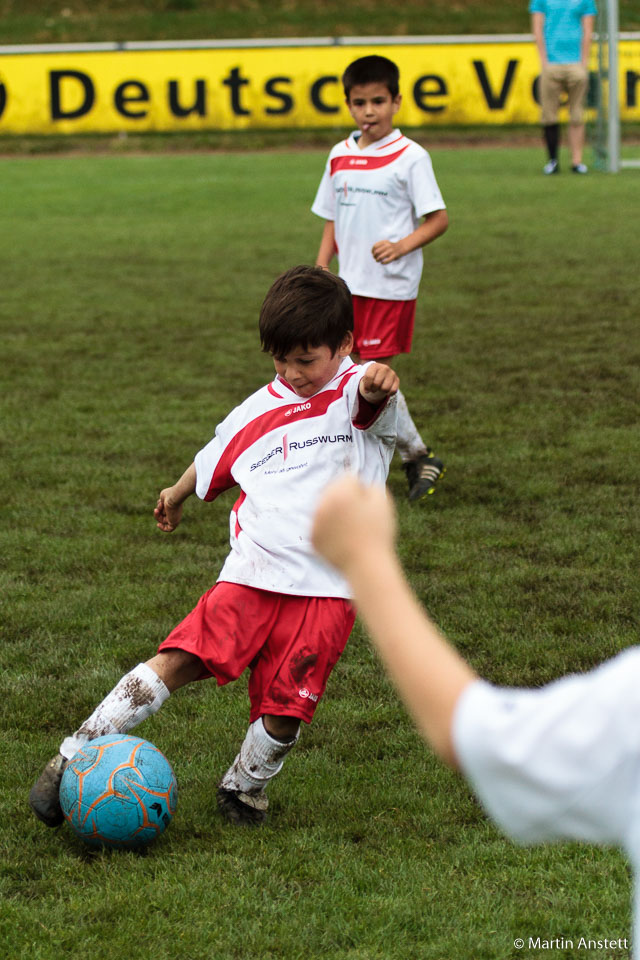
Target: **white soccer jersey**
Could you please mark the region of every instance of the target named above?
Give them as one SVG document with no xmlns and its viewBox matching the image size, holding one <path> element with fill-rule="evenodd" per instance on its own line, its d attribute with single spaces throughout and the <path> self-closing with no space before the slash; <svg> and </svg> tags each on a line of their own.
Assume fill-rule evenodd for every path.
<svg viewBox="0 0 640 960">
<path fill-rule="evenodd" d="M 498 689 L 481 680 L 469 686 L 461 696 L 454 715 L 453 738 L 459 762 L 491 816 L 511 837 L 525 843 L 566 838 L 622 846 L 630 857 L 637 879 L 640 865 L 640 648 L 634 647 L 587 674 L 567 677 L 538 690 Z M 640 890 L 636 881 L 634 910 L 635 944 L 640 944 Z"/>
<path fill-rule="evenodd" d="M 352 294 L 390 300 L 412 300 L 417 297 L 423 264 L 423 256 L 421 248 L 392 263 L 379 265 L 374 259 L 370 251 L 375 242 L 385 239 L 394 242 L 414 232 L 424 215 L 445 208 L 428 152 L 397 130 L 393 130 L 388 136 L 362 149 L 358 148 L 359 131 L 353 132 L 346 141 L 342 141 L 332 149 L 312 208 L 313 212 L 326 220 L 334 221 L 340 275 L 346 282 Z"/>
<path fill-rule="evenodd" d="M 311 398 L 301 398 L 279 376 L 245 400 L 217 427 L 214 438 L 196 455 L 197 494 L 201 499 L 212 500 L 221 492 L 238 484 L 241 490 L 230 516 L 230 551 L 218 579 L 285 594 L 350 598 L 350 591 L 345 579 L 317 556 L 310 543 L 312 519 L 319 498 L 329 482 L 348 471 L 355 474 L 368 484 L 385 484 L 396 438 L 396 397 L 377 409 L 362 399 L 357 388 L 368 364 L 358 366 L 346 357 L 334 378 Z"/>
</svg>

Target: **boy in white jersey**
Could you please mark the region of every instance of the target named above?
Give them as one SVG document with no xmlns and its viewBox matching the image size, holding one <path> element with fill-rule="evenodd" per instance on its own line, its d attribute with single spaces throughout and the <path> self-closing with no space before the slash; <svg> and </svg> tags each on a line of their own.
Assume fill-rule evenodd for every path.
<svg viewBox="0 0 640 960">
<path fill-rule="evenodd" d="M 446 763 L 463 771 L 491 816 L 510 837 L 524 843 L 569 839 L 621 846 L 628 853 L 635 875 L 634 910 L 634 956 L 640 956 L 640 649 L 634 646 L 588 673 L 565 677 L 537 689 L 498 688 L 482 680 L 440 634 L 418 603 L 405 580 L 393 547 L 394 521 L 391 503 L 379 490 L 364 487 L 353 477 L 342 477 L 325 492 L 315 518 L 312 539 L 316 548 L 348 578 L 360 613 L 392 677 L 423 736 Z M 627 937 L 607 941 L 608 949 L 628 948 Z"/>
<path fill-rule="evenodd" d="M 235 680 L 249 667 L 250 726 L 237 757 L 218 785 L 218 804 L 225 818 L 235 823 L 261 823 L 267 810 L 266 784 L 279 772 L 285 756 L 298 740 L 300 721 L 310 722 L 330 675 L 346 644 L 355 617 L 346 580 L 312 551 L 310 535 L 313 510 L 327 483 L 348 471 L 384 487 L 395 443 L 397 375 L 380 362 L 359 366 L 351 361 L 353 314 L 350 293 L 344 281 L 316 267 L 294 267 L 277 279 L 264 299 L 259 322 L 262 348 L 273 356 L 277 376 L 230 413 L 176 484 L 161 491 L 154 512 L 159 529 L 170 533 L 180 524 L 183 503 L 193 492 L 206 501 L 237 484 L 241 491 L 230 513 L 230 551 L 217 582 L 160 646 L 157 655 L 128 673 L 74 734 L 66 738 L 33 787 L 29 799 L 35 814 L 50 827 L 62 823 L 58 788 L 66 763 L 86 742 L 103 735 L 126 733 L 158 709 L 173 691 L 190 682 L 214 676 L 219 685 Z"/>
<path fill-rule="evenodd" d="M 316 261 L 317 265 L 327 270 L 335 253 L 339 258 L 339 275 L 345 280 L 354 298 L 354 350 L 361 359 L 390 363 L 397 354 L 411 351 L 417 294 L 423 265 L 422 248 L 444 233 L 448 225 L 448 214 L 434 175 L 429 153 L 392 126 L 401 102 L 398 67 L 389 59 L 375 55 L 360 58 L 349 65 L 342 77 L 347 105 L 359 129 L 332 149 L 311 211 L 326 220 Z M 410 500 L 417 500 L 434 492 L 435 484 L 445 470 L 442 463 L 425 444 L 410 415 L 403 394 L 398 394 L 398 448 L 408 480 Z"/>
</svg>

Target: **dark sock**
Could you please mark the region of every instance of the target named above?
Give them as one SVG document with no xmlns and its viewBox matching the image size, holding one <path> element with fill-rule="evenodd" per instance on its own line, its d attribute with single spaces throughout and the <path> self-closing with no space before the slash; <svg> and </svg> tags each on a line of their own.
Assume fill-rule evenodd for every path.
<svg viewBox="0 0 640 960">
<path fill-rule="evenodd" d="M 553 124 L 549 125 L 545 125 L 543 128 L 544 137 L 550 160 L 557 160 L 559 140 L 559 124 Z"/>
</svg>

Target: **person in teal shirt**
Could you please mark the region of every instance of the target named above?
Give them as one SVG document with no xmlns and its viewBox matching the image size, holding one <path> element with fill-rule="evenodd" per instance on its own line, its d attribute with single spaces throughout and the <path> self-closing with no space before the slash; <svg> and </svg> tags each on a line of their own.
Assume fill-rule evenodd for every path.
<svg viewBox="0 0 640 960">
<path fill-rule="evenodd" d="M 585 134 L 583 114 L 585 97 L 588 85 L 588 61 L 597 9 L 594 0 L 530 0 L 529 11 L 532 17 L 532 30 L 541 60 L 540 94 L 543 132 L 549 158 L 543 169 L 545 174 L 554 174 L 560 171 L 558 155 L 560 137 L 558 115 L 561 93 L 567 93 L 570 119 L 568 137 L 573 173 L 587 174 L 587 166 L 582 162 Z"/>
</svg>

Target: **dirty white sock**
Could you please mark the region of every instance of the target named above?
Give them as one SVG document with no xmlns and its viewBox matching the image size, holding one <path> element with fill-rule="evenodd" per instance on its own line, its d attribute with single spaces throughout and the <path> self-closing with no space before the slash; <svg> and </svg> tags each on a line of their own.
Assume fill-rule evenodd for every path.
<svg viewBox="0 0 640 960">
<path fill-rule="evenodd" d="M 141 663 L 122 678 L 91 715 L 72 736 L 65 738 L 60 747 L 60 753 L 69 760 L 85 743 L 98 737 L 118 733 L 126 733 L 158 710 L 169 696 L 169 690 L 157 674 L 146 663 Z"/>
<path fill-rule="evenodd" d="M 294 738 L 286 742 L 275 739 L 266 730 L 261 717 L 249 726 L 246 736 L 239 753 L 219 784 L 222 788 L 250 794 L 263 790 L 266 785 L 281 769 L 286 756 L 296 743 L 299 737 L 299 730 Z"/>
<path fill-rule="evenodd" d="M 399 390 L 397 396 L 397 435 L 396 448 L 403 462 L 412 461 L 426 454 L 427 448 L 417 429 L 408 409 L 405 397 Z"/>
</svg>

